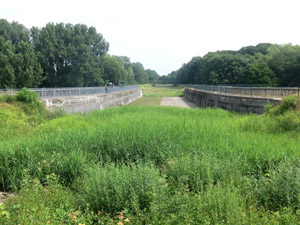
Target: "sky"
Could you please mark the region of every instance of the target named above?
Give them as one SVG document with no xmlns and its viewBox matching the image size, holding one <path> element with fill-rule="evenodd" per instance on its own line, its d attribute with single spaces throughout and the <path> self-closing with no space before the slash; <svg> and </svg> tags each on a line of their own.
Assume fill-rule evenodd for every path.
<svg viewBox="0 0 300 225">
<path fill-rule="evenodd" d="M 300 0 L 294 0 L 79 0 L 25 0 L 2 0 L 0 6 L 0 18 L 8 20 L 9 22 L 16 21 L 28 28 L 35 26 L 41 28 L 50 22 L 61 23 L 83 24 L 96 27 L 98 33 L 102 34 L 110 46 L 109 55 L 128 56 L 132 62 L 141 62 L 145 68 L 155 70 L 161 75 L 166 75 L 179 68 L 196 56 L 203 56 L 209 52 L 221 50 L 237 50 L 246 46 L 262 43 L 291 44 L 300 45 L 300 31 L 299 27 L 300 17 Z"/>
</svg>

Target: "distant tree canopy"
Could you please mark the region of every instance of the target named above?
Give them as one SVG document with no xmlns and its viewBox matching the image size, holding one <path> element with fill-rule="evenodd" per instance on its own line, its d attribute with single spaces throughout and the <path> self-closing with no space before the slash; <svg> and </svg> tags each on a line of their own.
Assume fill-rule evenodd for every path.
<svg viewBox="0 0 300 225">
<path fill-rule="evenodd" d="M 280 45 L 265 43 L 254 46 L 242 47 L 239 51 L 220 51 L 208 53 L 203 57 L 195 57 L 188 63 L 183 65 L 180 69 L 169 74 L 169 75 L 160 77 L 159 81 L 163 83 L 194 84 L 212 84 L 216 85 L 221 84 L 249 84 L 256 85 L 279 86 L 300 86 L 300 46 L 286 45 Z"/>
<path fill-rule="evenodd" d="M 41 29 L 33 27 L 29 30 L 22 25 L 15 22 L 10 23 L 2 18 L 0 21 L 0 88 L 42 87 L 74 87 L 101 86 L 110 82 L 117 84 L 121 82 L 128 84 L 142 84 L 151 81 L 156 82 L 159 76 L 155 71 L 147 72 L 141 63 L 131 63 L 129 58 L 125 56 L 112 56 L 108 55 L 109 45 L 102 35 L 98 33 L 94 27 L 88 27 L 82 24 L 78 24 L 74 25 L 61 23 L 57 24 L 49 23 Z"/>
<path fill-rule="evenodd" d="M 11 88 L 27 86 L 30 87 L 36 87 L 40 85 L 42 81 L 42 70 L 34 51 L 32 44 L 30 43 L 29 32 L 25 27 L 20 24 L 16 22 L 10 23 L 3 19 L 0 19 L 0 88 Z"/>
<path fill-rule="evenodd" d="M 300 46 L 286 45 L 279 45 L 267 43 L 244 47 L 237 51 L 223 51 L 211 52 L 202 57 L 195 57 L 185 64 L 178 70 L 172 72 L 166 76 L 160 76 L 153 70 L 147 69 L 139 62 L 132 63 L 127 56 L 112 56 L 108 54 L 109 44 L 101 34 L 97 33 L 96 29 L 82 24 L 67 24 L 61 23 L 57 24 L 49 23 L 43 28 L 33 27 L 29 30 L 17 22 L 10 23 L 4 19 L 0 19 L 0 88 L 43 87 L 72 87 L 103 86 L 109 82 L 131 84 L 158 83 L 189 84 L 242 84 L 276 86 L 300 86 Z"/>
</svg>

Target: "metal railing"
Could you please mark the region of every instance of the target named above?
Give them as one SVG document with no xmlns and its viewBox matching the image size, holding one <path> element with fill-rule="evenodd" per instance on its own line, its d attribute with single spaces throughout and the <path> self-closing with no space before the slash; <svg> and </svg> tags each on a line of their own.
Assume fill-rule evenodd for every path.
<svg viewBox="0 0 300 225">
<path fill-rule="evenodd" d="M 225 86 L 203 85 L 188 84 L 186 87 L 210 92 L 214 92 L 227 94 L 240 95 L 252 96 L 269 97 L 282 97 L 290 95 L 293 95 L 299 98 L 300 98 L 299 93 L 300 95 L 300 88 L 298 87 L 245 87 Z"/>
<path fill-rule="evenodd" d="M 73 96 L 92 95 L 109 93 L 116 92 L 124 91 L 128 90 L 132 90 L 140 88 L 140 86 L 136 85 L 133 85 L 129 86 L 113 86 L 115 87 L 108 86 L 107 89 L 104 87 L 90 87 L 70 88 L 30 88 L 28 89 L 37 93 L 39 97 L 43 98 L 60 97 Z M 21 90 L 22 89 L 0 89 L 0 95 L 3 94 L 8 94 L 12 95 Z"/>
</svg>

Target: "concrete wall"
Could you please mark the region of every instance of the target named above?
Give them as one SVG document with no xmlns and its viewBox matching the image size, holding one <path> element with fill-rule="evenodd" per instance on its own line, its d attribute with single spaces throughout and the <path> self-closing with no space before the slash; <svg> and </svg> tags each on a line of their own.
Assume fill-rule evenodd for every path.
<svg viewBox="0 0 300 225">
<path fill-rule="evenodd" d="M 107 108 L 119 106 L 128 104 L 138 98 L 142 97 L 142 92 L 140 88 L 136 89 L 123 91 L 104 94 L 94 95 L 87 95 L 67 97 L 47 98 L 43 98 L 42 101 L 48 109 L 61 108 L 65 110 L 67 114 L 78 113 L 87 113 L 93 110 L 97 110 Z"/>
<path fill-rule="evenodd" d="M 264 106 L 269 103 L 272 104 L 279 104 L 281 100 L 280 98 L 267 98 L 263 97 L 243 96 L 224 94 L 209 92 L 198 90 L 186 88 L 184 94 L 185 98 L 190 101 L 203 108 L 208 107 L 217 108 L 221 108 L 232 111 L 243 112 L 262 114 L 264 110 Z"/>
</svg>

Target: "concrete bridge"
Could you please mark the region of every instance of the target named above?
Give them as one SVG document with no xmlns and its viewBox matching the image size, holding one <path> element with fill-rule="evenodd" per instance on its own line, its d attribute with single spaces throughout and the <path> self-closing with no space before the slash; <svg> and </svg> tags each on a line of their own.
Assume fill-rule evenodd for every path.
<svg viewBox="0 0 300 225">
<path fill-rule="evenodd" d="M 264 112 L 264 106 L 268 104 L 280 104 L 282 98 L 259 97 L 257 96 L 248 96 L 229 94 L 222 93 L 209 91 L 205 90 L 199 90 L 191 88 L 186 88 L 184 93 L 184 97 L 198 106 L 204 108 L 208 107 L 215 108 L 221 108 L 232 111 L 252 113 L 261 114 Z"/>
<path fill-rule="evenodd" d="M 56 108 L 60 108 L 64 110 L 67 114 L 78 113 L 87 113 L 94 110 L 102 109 L 124 105 L 128 104 L 138 98 L 142 97 L 142 92 L 139 86 L 129 86 L 125 87 L 108 87 L 106 90 L 104 87 L 92 88 L 81 88 L 59 89 L 55 89 L 55 92 L 51 92 L 50 90 L 35 90 L 40 96 L 42 101 L 48 109 L 52 110 Z"/>
</svg>

